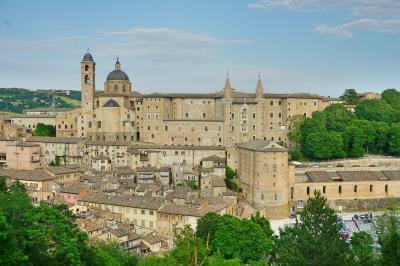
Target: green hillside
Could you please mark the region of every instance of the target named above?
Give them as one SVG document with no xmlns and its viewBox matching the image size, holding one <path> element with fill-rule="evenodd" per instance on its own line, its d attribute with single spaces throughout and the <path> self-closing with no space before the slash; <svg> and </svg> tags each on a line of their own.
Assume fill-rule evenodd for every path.
<svg viewBox="0 0 400 266">
<path fill-rule="evenodd" d="M 58 91 L 50 90 L 40 90 L 36 91 L 19 88 L 0 88 L 0 112 L 19 113 L 23 113 L 24 109 L 43 108 L 47 108 L 52 107 L 53 101 L 56 108 L 72 108 L 80 106 L 80 92 L 76 91 L 72 91 L 68 96 L 66 91 L 56 90 Z"/>
</svg>

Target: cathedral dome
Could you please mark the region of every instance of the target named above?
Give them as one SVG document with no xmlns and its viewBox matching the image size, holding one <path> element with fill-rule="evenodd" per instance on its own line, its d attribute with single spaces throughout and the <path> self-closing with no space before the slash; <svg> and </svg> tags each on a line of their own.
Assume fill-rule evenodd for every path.
<svg viewBox="0 0 400 266">
<path fill-rule="evenodd" d="M 124 71 L 116 69 L 109 73 L 107 77 L 107 81 L 110 80 L 125 80 L 129 81 L 129 77 L 128 76 Z"/>
<path fill-rule="evenodd" d="M 115 64 L 115 70 L 114 70 L 108 74 L 107 79 L 107 81 L 112 80 L 124 80 L 129 81 L 129 77 L 128 76 L 125 72 L 121 70 L 121 66 L 119 61 L 117 57 L 117 60 Z"/>
</svg>

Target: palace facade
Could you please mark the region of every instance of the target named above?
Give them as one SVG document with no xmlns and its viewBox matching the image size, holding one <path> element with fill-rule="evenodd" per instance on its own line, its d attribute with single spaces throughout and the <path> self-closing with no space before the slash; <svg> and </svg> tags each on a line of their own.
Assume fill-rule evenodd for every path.
<svg viewBox="0 0 400 266">
<path fill-rule="evenodd" d="M 104 84 L 104 91 L 96 91 L 95 80 L 95 63 L 91 54 L 86 52 L 80 64 L 81 73 L 82 107 L 59 115 L 56 119 L 57 137 L 79 137 L 94 141 L 121 141 L 148 142 L 161 145 L 176 146 L 221 146 L 226 147 L 228 155 L 228 165 L 236 164 L 236 158 L 230 158 L 235 144 L 245 142 L 254 139 L 272 140 L 286 147 L 292 146 L 287 137 L 288 122 L 293 115 L 302 115 L 310 117 L 314 111 L 320 111 L 337 100 L 307 93 L 289 94 L 278 94 L 264 93 L 262 82 L 260 77 L 256 85 L 255 93 L 240 92 L 233 89 L 227 76 L 223 88 L 212 93 L 155 93 L 144 95 L 134 90 L 128 75 L 122 70 L 119 60 L 115 63 L 115 69 L 109 73 Z"/>
</svg>

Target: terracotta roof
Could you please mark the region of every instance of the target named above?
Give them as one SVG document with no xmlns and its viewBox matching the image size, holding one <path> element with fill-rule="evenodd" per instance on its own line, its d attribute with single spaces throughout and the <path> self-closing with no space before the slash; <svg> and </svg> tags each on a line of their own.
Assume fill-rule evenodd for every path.
<svg viewBox="0 0 400 266">
<path fill-rule="evenodd" d="M 88 188 L 88 187 L 81 182 L 70 182 L 72 183 L 67 183 L 61 190 L 61 192 L 65 193 L 74 194 L 79 194 L 83 189 Z"/>
<path fill-rule="evenodd" d="M 54 178 L 50 174 L 45 171 L 41 169 L 33 170 L 21 170 L 5 169 L 1 169 L 0 172 L 0 176 L 9 176 L 11 179 L 16 180 L 37 181 L 42 181 L 53 180 Z"/>
<path fill-rule="evenodd" d="M 147 234 L 149 235 L 145 235 L 142 239 L 148 243 L 152 245 L 153 244 L 155 244 L 162 241 L 165 241 L 165 238 L 162 236 L 154 234 Z"/>
<path fill-rule="evenodd" d="M 15 143 L 16 146 L 25 147 L 39 147 L 40 145 L 36 143 L 30 143 L 22 141 L 17 141 L 19 142 Z"/>
<path fill-rule="evenodd" d="M 161 145 L 149 143 L 146 144 L 144 143 L 142 144 L 135 144 L 131 146 L 128 150 L 130 152 L 137 152 L 138 149 L 146 150 L 147 149 L 170 150 L 225 150 L 225 146 L 185 146 L 179 145 L 175 146 L 169 145 Z"/>
<path fill-rule="evenodd" d="M 101 204 L 106 204 L 120 206 L 148 209 L 153 210 L 157 210 L 161 205 L 164 201 L 164 199 L 160 198 L 141 196 L 118 196 L 110 197 L 103 193 L 95 193 L 86 197 L 85 197 L 80 200 L 82 202 L 89 202 Z"/>
<path fill-rule="evenodd" d="M 250 150 L 263 152 L 266 151 L 270 151 L 283 152 L 287 151 L 287 149 L 274 142 L 267 140 L 255 139 L 250 141 L 236 144 L 237 147 Z"/>
<path fill-rule="evenodd" d="M 19 114 L 14 114 L 9 116 L 11 117 L 9 118 L 56 118 L 56 115 L 35 115 Z"/>
<path fill-rule="evenodd" d="M 213 188 L 214 187 L 226 187 L 226 186 L 225 182 L 223 178 L 218 176 L 211 176 L 211 180 Z"/>
<path fill-rule="evenodd" d="M 82 174 L 83 170 L 77 165 L 68 165 L 64 166 L 51 166 L 44 169 L 51 173 L 56 175 L 61 174 L 73 173 L 77 173 L 81 172 Z"/>
<path fill-rule="evenodd" d="M 16 137 L 2 136 L 0 136 L 0 141 L 15 141 L 19 139 Z"/>
<path fill-rule="evenodd" d="M 140 93 L 135 91 L 129 92 L 124 92 L 126 93 L 120 92 L 110 92 L 100 91 L 102 92 L 97 92 L 95 93 L 95 97 L 120 97 L 137 98 L 142 96 L 142 94 Z"/>
<path fill-rule="evenodd" d="M 110 158 L 108 156 L 104 155 L 97 155 L 92 158 L 94 160 L 107 160 Z"/>
<path fill-rule="evenodd" d="M 94 141 L 88 140 L 90 141 L 85 141 L 85 144 L 88 145 L 105 146 L 125 146 L 129 145 L 129 142 L 127 141 Z"/>
<path fill-rule="evenodd" d="M 336 182 L 340 181 L 344 182 L 357 181 L 379 181 L 396 180 L 400 180 L 400 171 L 307 171 L 306 174 L 310 182 Z"/>
<path fill-rule="evenodd" d="M 32 136 L 25 141 L 27 142 L 31 142 L 50 143 L 60 143 L 73 144 L 78 143 L 82 140 L 80 138 L 74 137 L 48 137 L 36 136 Z"/>
<path fill-rule="evenodd" d="M 212 156 L 205 157 L 200 160 L 203 161 L 208 161 L 219 162 L 223 162 L 223 163 L 225 162 L 225 158 L 222 158 L 215 155 L 210 155 Z"/>
</svg>

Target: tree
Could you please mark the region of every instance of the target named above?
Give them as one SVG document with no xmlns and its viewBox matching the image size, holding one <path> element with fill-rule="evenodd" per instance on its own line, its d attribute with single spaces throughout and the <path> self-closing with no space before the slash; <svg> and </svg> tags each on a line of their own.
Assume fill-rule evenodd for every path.
<svg viewBox="0 0 400 266">
<path fill-rule="evenodd" d="M 206 261 L 208 253 L 208 245 L 206 248 L 205 242 L 201 238 L 197 237 L 193 231 L 190 226 L 186 226 L 182 228 L 174 228 L 174 240 L 176 247 L 171 253 L 172 257 L 176 260 L 176 264 L 181 265 L 201 265 Z"/>
<path fill-rule="evenodd" d="M 388 152 L 391 154 L 396 155 L 400 155 L 400 123 L 396 123 L 398 124 L 393 124 L 389 132 L 388 147 Z"/>
<path fill-rule="evenodd" d="M 304 148 L 305 153 L 313 158 L 318 159 L 324 159 L 341 158 L 345 156 L 343 141 L 342 137 L 340 133 L 333 132 L 321 131 L 322 132 L 317 132 L 309 134 L 305 139 Z"/>
<path fill-rule="evenodd" d="M 400 220 L 398 214 L 395 210 L 388 210 L 379 218 L 377 223 L 378 227 L 379 235 L 378 241 L 381 246 L 382 258 L 382 265 L 398 265 L 400 258 Z"/>
<path fill-rule="evenodd" d="M 365 144 L 365 137 L 363 133 L 364 133 L 362 129 L 356 126 L 348 126 L 343 134 L 345 138 L 345 146 L 347 153 L 349 157 L 358 158 L 364 156 L 364 152 L 365 152 L 363 147 Z"/>
<path fill-rule="evenodd" d="M 353 250 L 358 263 L 361 265 L 365 266 L 370 265 L 374 265 L 374 257 L 373 250 L 372 246 L 374 242 L 372 236 L 364 231 L 359 231 L 361 232 L 356 232 L 352 235 L 351 244 Z"/>
<path fill-rule="evenodd" d="M 371 120 L 369 121 L 385 122 L 392 123 L 398 120 L 396 113 L 393 109 L 385 100 L 381 99 L 375 99 L 373 100 L 367 100 L 363 101 L 358 105 L 356 106 L 355 111 L 356 116 L 360 119 Z"/>
<path fill-rule="evenodd" d="M 302 141 L 302 132 L 301 127 L 305 119 L 305 116 L 301 115 L 297 115 L 290 117 L 288 120 L 288 124 L 289 128 L 288 135 L 289 139 L 294 142 L 300 144 Z"/>
<path fill-rule="evenodd" d="M 85 265 L 101 266 L 105 265 L 106 266 L 134 266 L 138 264 L 138 258 L 122 250 L 120 244 L 116 242 L 104 241 L 96 241 L 94 244 L 90 245 L 88 254 L 84 258 Z"/>
<path fill-rule="evenodd" d="M 347 243 L 341 238 L 340 231 L 340 226 L 337 222 L 337 216 L 334 210 L 329 207 L 326 199 L 318 192 L 314 192 L 314 196 L 308 199 L 306 206 L 300 216 L 300 220 L 293 228 L 287 227 L 281 230 L 281 237 L 275 242 L 272 258 L 277 265 L 351 265 L 353 258 L 351 251 Z"/>
<path fill-rule="evenodd" d="M 56 128 L 52 125 L 47 125 L 42 123 L 38 123 L 34 132 L 33 131 L 33 135 L 38 136 L 44 136 L 55 137 L 56 135 Z"/>
<path fill-rule="evenodd" d="M 396 110 L 400 110 L 400 92 L 395 89 L 387 89 L 382 92 L 382 99 L 384 99 L 392 108 Z"/>
<path fill-rule="evenodd" d="M 263 230 L 266 235 L 271 239 L 274 233 L 271 227 L 269 220 L 267 219 L 263 216 L 261 216 L 259 211 L 257 211 L 256 214 L 251 216 L 250 220 L 255 223 L 259 225 Z"/>
<path fill-rule="evenodd" d="M 354 118 L 354 114 L 348 110 L 347 109 L 343 104 L 333 104 L 327 107 L 326 107 L 324 111 L 322 112 L 317 112 L 313 114 L 313 118 L 318 118 L 319 115 L 324 116 L 325 126 L 328 131 L 342 132 L 352 121 Z"/>
<path fill-rule="evenodd" d="M 7 190 L 7 183 L 6 185 L 7 177 L 5 176 L 0 176 L 0 192 L 6 192 Z"/>
<path fill-rule="evenodd" d="M 343 95 L 339 97 L 341 98 L 340 99 L 344 100 L 346 104 L 351 105 L 355 105 L 359 103 L 359 100 L 357 92 L 353 89 L 346 89 Z"/>
<path fill-rule="evenodd" d="M 49 166 L 60 166 L 61 164 L 60 158 L 59 156 L 55 156 L 55 159 L 54 160 L 50 162 Z"/>
<path fill-rule="evenodd" d="M 204 243 L 209 243 L 211 254 L 215 254 L 219 253 L 226 259 L 238 258 L 243 262 L 257 261 L 267 256 L 272 244 L 271 240 L 260 225 L 250 220 L 241 219 L 228 215 L 221 216 L 217 214 L 209 213 L 199 219 L 197 229 L 197 236 L 202 239 Z"/>
<path fill-rule="evenodd" d="M 234 170 L 228 166 L 226 166 L 225 171 L 227 180 L 228 179 L 232 179 L 234 178 L 236 174 Z"/>
</svg>

